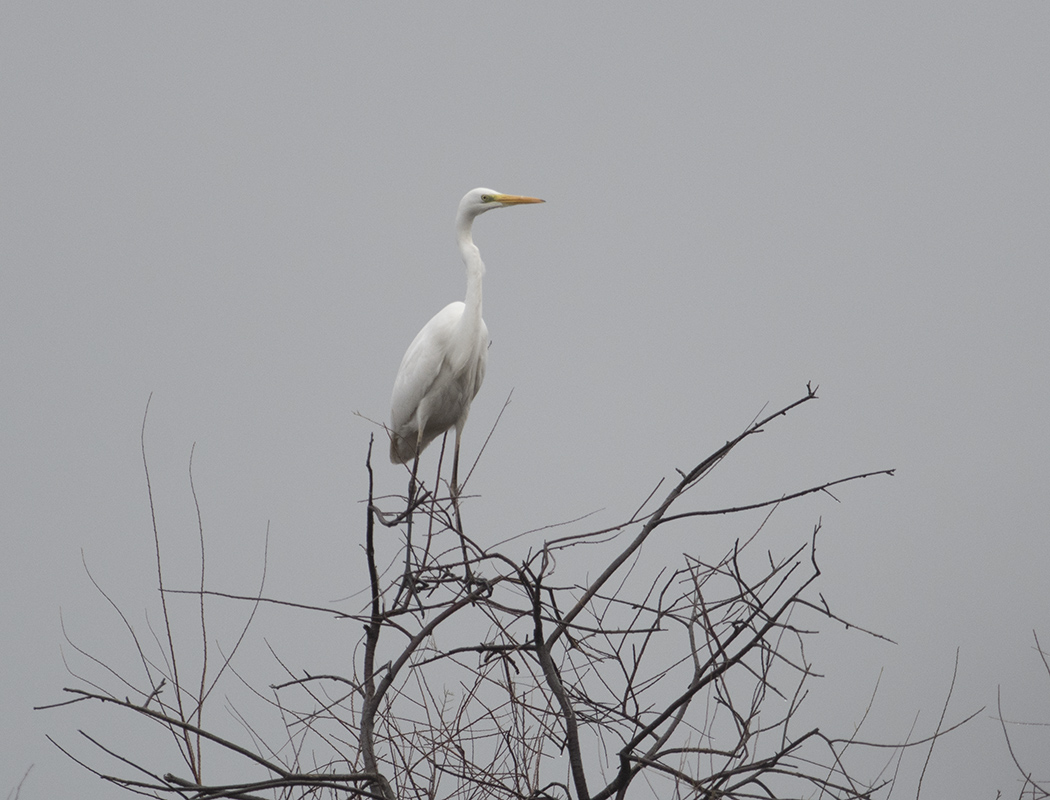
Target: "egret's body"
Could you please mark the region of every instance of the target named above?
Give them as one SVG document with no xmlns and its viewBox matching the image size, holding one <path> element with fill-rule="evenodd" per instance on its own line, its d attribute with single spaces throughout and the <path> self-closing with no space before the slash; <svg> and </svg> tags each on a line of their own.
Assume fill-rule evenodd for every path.
<svg viewBox="0 0 1050 800">
<path fill-rule="evenodd" d="M 472 223 L 478 215 L 492 209 L 518 204 L 544 202 L 535 198 L 499 194 L 489 189 L 479 188 L 467 193 L 460 203 L 456 221 L 456 235 L 467 272 L 467 288 L 465 300 L 451 303 L 438 312 L 418 333 L 404 354 L 394 385 L 391 402 L 391 434 L 390 457 L 393 463 L 414 462 L 431 441 L 454 426 L 456 431 L 452 484 L 453 492 L 457 490 L 458 459 L 461 436 L 472 402 L 484 379 L 489 333 L 482 317 L 482 280 L 485 269 L 478 250 L 472 239 Z"/>
<path fill-rule="evenodd" d="M 476 320 L 465 319 L 466 303 L 456 300 L 438 312 L 417 335 L 405 353 L 397 377 L 392 398 L 391 418 L 394 435 L 391 440 L 391 460 L 395 463 L 408 463 L 433 440 L 455 425 L 460 430 L 466 420 L 470 405 L 484 379 L 487 349 L 487 328 L 479 314 Z"/>
</svg>

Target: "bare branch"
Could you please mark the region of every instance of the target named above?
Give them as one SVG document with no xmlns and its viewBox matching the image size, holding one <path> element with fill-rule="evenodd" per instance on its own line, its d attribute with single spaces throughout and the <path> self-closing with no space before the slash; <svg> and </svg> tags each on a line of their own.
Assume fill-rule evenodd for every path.
<svg viewBox="0 0 1050 800">
<path fill-rule="evenodd" d="M 194 798 L 375 798 L 379 800 L 571 800 L 608 800 L 639 796 L 720 800 L 808 796 L 857 800 L 894 783 L 904 752 L 928 745 L 924 776 L 937 740 L 967 721 L 946 725 L 948 698 L 933 734 L 900 744 L 866 744 L 858 735 L 872 705 L 845 739 L 799 721 L 820 671 L 806 645 L 827 623 L 858 627 L 837 615 L 818 588 L 821 571 L 816 554 L 819 525 L 785 544 L 772 512 L 786 502 L 876 475 L 893 475 L 893 469 L 861 473 L 760 501 L 706 510 L 685 509 L 682 498 L 745 440 L 817 396 L 809 383 L 803 396 L 770 413 L 765 407 L 741 433 L 679 475 L 673 487 L 658 483 L 625 521 L 588 531 L 576 520 L 516 534 L 513 521 L 501 521 L 481 532 L 464 530 L 459 495 L 442 476 L 443 457 L 428 490 L 413 465 L 408 494 L 377 494 L 370 437 L 364 465 L 369 480 L 359 541 L 368 577 L 341 594 L 341 608 L 265 596 L 268 530 L 258 591 L 249 596 L 216 589 L 214 571 L 205 572 L 205 526 L 190 464 L 189 478 L 201 557 L 200 571 L 179 589 L 167 588 L 150 476 L 146 471 L 163 624 L 140 641 L 128 616 L 117 609 L 146 677 L 132 680 L 115 665 L 72 645 L 88 669 L 60 706 L 91 700 L 162 727 L 188 770 L 155 767 L 172 755 L 151 753 L 142 764 L 124 749 L 84 734 L 99 758 L 114 759 L 126 776 L 111 775 L 70 754 L 101 779 L 143 796 Z M 260 610 L 275 606 L 293 609 L 301 620 L 346 619 L 351 636 L 343 657 L 318 663 L 308 647 L 285 652 L 262 636 L 264 660 L 277 674 L 256 684 L 242 665 Z M 756 528 L 723 551 L 674 553 L 646 544 L 664 523 L 701 526 L 703 517 L 766 509 Z M 207 598 L 250 602 L 250 611 L 234 630 L 232 647 L 209 640 L 218 612 L 237 607 Z M 198 628 L 187 637 L 172 614 L 183 594 L 199 608 Z M 202 775 L 203 750 L 223 754 L 223 779 L 210 783 Z M 878 754 L 874 777 L 858 778 L 855 766 L 866 754 Z M 526 554 L 513 557 L 505 545 L 527 537 Z M 185 663 L 200 663 L 201 674 L 186 682 Z M 582 552 L 586 577 L 570 573 Z M 215 724 L 219 717 L 233 722 L 233 734 Z M 1050 661 L 1035 642 L 1049 674 Z M 226 714 L 214 713 L 222 696 Z"/>
</svg>

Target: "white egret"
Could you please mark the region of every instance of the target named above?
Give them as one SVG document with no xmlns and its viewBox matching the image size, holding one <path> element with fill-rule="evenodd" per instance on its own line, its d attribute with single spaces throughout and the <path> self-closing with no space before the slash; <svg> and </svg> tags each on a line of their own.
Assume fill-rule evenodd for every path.
<svg viewBox="0 0 1050 800">
<path fill-rule="evenodd" d="M 471 234 L 474 218 L 492 209 L 522 204 L 545 202 L 537 198 L 502 194 L 486 188 L 477 188 L 467 193 L 460 202 L 455 224 L 456 235 L 467 273 L 467 286 L 465 302 L 455 301 L 444 307 L 420 330 L 406 351 L 396 377 L 391 398 L 391 433 L 390 458 L 393 463 L 413 463 L 413 487 L 419 455 L 430 442 L 454 426 L 456 431 L 451 489 L 454 497 L 458 492 L 458 463 L 461 437 L 471 404 L 483 381 L 489 340 L 487 327 L 482 317 L 482 280 L 485 268 Z"/>
</svg>

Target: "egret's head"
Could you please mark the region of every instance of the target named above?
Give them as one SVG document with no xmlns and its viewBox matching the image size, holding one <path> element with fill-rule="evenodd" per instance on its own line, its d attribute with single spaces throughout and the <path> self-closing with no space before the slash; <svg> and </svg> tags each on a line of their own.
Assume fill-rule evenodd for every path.
<svg viewBox="0 0 1050 800">
<path fill-rule="evenodd" d="M 459 208 L 459 219 L 471 220 L 478 215 L 492 209 L 522 204 L 541 203 L 545 201 L 531 197 L 503 194 L 487 188 L 476 188 L 467 193 L 461 201 Z"/>
</svg>

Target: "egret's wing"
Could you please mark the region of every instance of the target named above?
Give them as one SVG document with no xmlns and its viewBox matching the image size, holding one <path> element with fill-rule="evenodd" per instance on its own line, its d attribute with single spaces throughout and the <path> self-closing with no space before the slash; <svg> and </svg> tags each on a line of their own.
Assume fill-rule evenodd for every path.
<svg viewBox="0 0 1050 800">
<path fill-rule="evenodd" d="M 490 343 L 488 329 L 483 319 L 481 322 L 481 340 L 483 344 L 479 354 L 474 386 L 471 396 L 472 398 L 476 396 L 482 385 L 486 373 L 487 353 Z"/>
<path fill-rule="evenodd" d="M 457 323 L 463 312 L 464 303 L 457 301 L 448 305 L 436 314 L 420 331 L 406 350 L 395 380 L 391 401 L 391 422 L 394 433 L 399 436 L 415 435 L 415 415 L 420 402 L 430 389 L 440 373 L 450 339 Z M 413 437 L 412 448 L 416 444 Z"/>
</svg>

